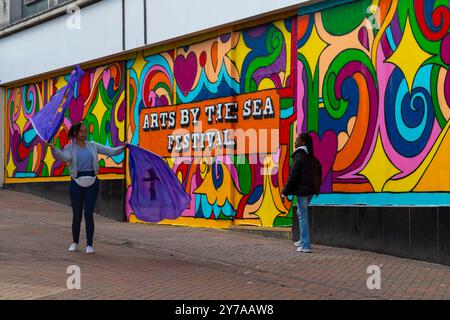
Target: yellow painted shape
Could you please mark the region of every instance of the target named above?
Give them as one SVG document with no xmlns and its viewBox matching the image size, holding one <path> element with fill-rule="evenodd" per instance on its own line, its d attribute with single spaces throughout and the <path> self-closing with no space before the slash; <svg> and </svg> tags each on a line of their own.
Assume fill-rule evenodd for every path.
<svg viewBox="0 0 450 320">
<path fill-rule="evenodd" d="M 124 174 L 120 174 L 110 173 L 111 174 L 106 174 L 98 175 L 98 179 L 101 180 L 115 180 L 124 179 Z"/>
<path fill-rule="evenodd" d="M 446 126 L 442 131 L 433 147 L 425 159 L 417 169 L 413 173 L 406 177 L 402 179 L 393 181 L 389 181 L 386 185 L 383 191 L 390 192 L 407 192 L 412 191 L 423 176 L 425 172 L 434 159 L 441 147 L 445 138 L 450 127 L 450 122 L 448 122 Z M 448 154 L 444 154 L 447 158 L 445 164 L 448 168 Z M 434 177 L 436 182 L 437 177 Z"/>
<path fill-rule="evenodd" d="M 50 147 L 47 147 L 46 154 L 44 160 L 45 165 L 46 163 L 48 170 L 50 176 L 51 174 L 51 170 L 55 161 L 55 159 L 50 150 Z"/>
<path fill-rule="evenodd" d="M 286 72 L 281 79 L 282 79 L 283 86 L 285 86 L 291 70 L 291 46 L 292 46 L 291 42 L 292 37 L 290 32 L 286 29 L 285 24 L 285 20 L 280 20 L 274 23 L 274 25 L 282 32 L 284 40 L 285 40 L 286 52 Z"/>
<path fill-rule="evenodd" d="M 13 160 L 12 156 L 12 152 L 10 150 L 9 154 L 9 157 L 8 162 L 5 168 L 6 168 L 7 177 L 13 177 L 14 173 L 14 172 L 16 169 L 16 167 Z"/>
<path fill-rule="evenodd" d="M 273 164 L 270 160 L 266 160 L 264 166 L 265 180 L 263 190 L 263 200 L 260 207 L 254 214 L 258 216 L 261 220 L 262 227 L 272 227 L 275 219 L 279 214 L 286 213 L 279 209 L 281 201 L 281 197 L 279 196 L 279 192 L 274 188 L 272 188 L 271 177 L 268 173 L 271 168 Z M 274 197 L 274 194 L 278 194 L 279 200 L 278 202 Z"/>
<path fill-rule="evenodd" d="M 242 33 L 239 33 L 239 40 L 237 44 L 227 55 L 235 64 L 240 76 L 242 73 L 242 67 L 245 59 L 251 50 L 246 44 Z"/>
<path fill-rule="evenodd" d="M 276 87 L 274 83 L 271 79 L 267 78 L 264 78 L 260 83 L 258 87 L 258 91 L 260 91 L 268 89 L 272 89 Z"/>
<path fill-rule="evenodd" d="M 232 220 L 214 220 L 201 218 L 189 217 L 180 217 L 175 220 L 171 220 L 167 219 L 162 221 L 158 223 L 148 223 L 140 220 L 133 214 L 131 214 L 129 220 L 130 223 L 137 223 L 159 225 L 185 226 L 192 227 L 205 228 L 226 229 L 230 228 L 233 224 Z"/>
<path fill-rule="evenodd" d="M 260 227 L 262 225 L 260 219 L 236 219 L 238 220 L 234 220 L 234 225 L 237 226 L 256 226 Z"/>
<path fill-rule="evenodd" d="M 142 51 L 139 51 L 136 56 L 136 58 L 131 68 L 136 72 L 138 78 L 138 80 L 140 76 L 142 72 L 142 71 L 147 63 L 143 56 Z"/>
<path fill-rule="evenodd" d="M 55 84 L 55 86 L 58 91 L 62 88 L 68 84 L 68 83 L 65 78 L 64 76 L 60 76 Z"/>
<path fill-rule="evenodd" d="M 387 61 L 395 65 L 401 69 L 407 81 L 409 90 L 411 92 L 415 77 L 419 69 L 424 63 L 427 60 L 432 56 L 423 50 L 422 49 L 417 42 L 412 31 L 409 18 L 407 18 L 406 24 L 403 36 L 401 41 L 397 49 L 393 54 Z"/>
<path fill-rule="evenodd" d="M 309 38 L 305 44 L 297 51 L 305 57 L 311 70 L 313 77 L 316 69 L 317 64 L 321 54 L 327 45 L 320 37 L 318 33 L 315 24 Z"/>
<path fill-rule="evenodd" d="M 438 147 L 437 151 L 432 160 L 430 164 L 426 170 L 423 176 L 417 185 L 414 189 L 415 192 L 436 192 L 443 191 L 448 192 L 450 188 L 450 133 L 448 129 Z"/>
<path fill-rule="evenodd" d="M 222 164 L 217 164 L 222 166 L 223 174 L 223 181 L 220 187 L 217 190 L 214 186 L 212 175 L 212 171 L 210 167 L 207 167 L 207 173 L 203 181 L 199 187 L 193 192 L 196 194 L 202 194 L 206 195 L 209 204 L 212 205 L 217 202 L 217 205 L 221 207 L 225 205 L 226 201 L 228 200 L 233 209 L 237 208 L 240 201 L 243 196 L 237 189 L 233 181 L 230 173 L 226 165 Z"/>
<path fill-rule="evenodd" d="M 26 123 L 27 125 L 28 120 L 25 116 L 25 112 L 23 107 L 19 107 L 19 116 L 17 120 L 16 119 L 16 123 L 19 127 L 21 134 L 24 134 L 24 130 Z"/>
<path fill-rule="evenodd" d="M 102 123 L 102 120 L 107 110 L 108 110 L 103 101 L 101 97 L 98 98 L 97 103 L 93 109 L 93 110 L 91 113 L 95 116 L 97 120 L 99 125 Z"/>
<path fill-rule="evenodd" d="M 402 171 L 395 167 L 387 156 L 383 148 L 381 136 L 378 134 L 376 146 L 372 156 L 367 165 L 360 173 L 368 179 L 372 186 L 375 192 L 380 192 L 385 191 L 384 188 L 385 185 L 388 180 Z"/>
</svg>

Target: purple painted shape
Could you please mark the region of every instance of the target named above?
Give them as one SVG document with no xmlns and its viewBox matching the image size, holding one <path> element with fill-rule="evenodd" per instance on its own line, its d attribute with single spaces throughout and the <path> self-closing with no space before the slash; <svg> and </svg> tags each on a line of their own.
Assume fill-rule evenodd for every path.
<svg viewBox="0 0 450 320">
<path fill-rule="evenodd" d="M 126 108 L 125 103 L 125 99 L 121 104 L 118 111 L 118 119 L 121 123 L 122 122 L 125 120 L 125 110 Z"/>
<path fill-rule="evenodd" d="M 321 190 L 321 194 L 330 193 L 331 193 L 333 192 L 332 185 L 333 180 L 332 182 L 333 173 L 330 169 L 327 175 L 325 172 L 326 176 L 322 181 Z"/>
<path fill-rule="evenodd" d="M 366 28 L 364 27 L 359 30 L 358 37 L 361 44 L 368 50 L 369 50 L 369 46 L 368 33 Z"/>
<path fill-rule="evenodd" d="M 441 45 L 441 56 L 444 63 L 449 64 L 450 64 L 450 34 L 447 34 L 444 38 Z M 447 71 L 447 73 L 444 82 L 444 94 L 447 105 L 450 105 L 450 71 Z"/>
<path fill-rule="evenodd" d="M 398 13 L 397 12 L 394 16 L 392 21 L 390 25 L 392 34 L 394 41 L 396 44 L 398 46 L 403 36 L 401 31 L 399 17 Z"/>
<path fill-rule="evenodd" d="M 279 79 L 278 73 L 286 70 L 286 47 L 285 43 L 283 43 L 283 47 L 281 52 L 278 58 L 271 64 L 271 65 L 257 69 L 253 75 L 253 77 L 258 85 L 263 79 L 268 77 L 268 75 L 273 76 L 273 73 L 277 75 L 278 80 L 277 82 L 279 86 L 276 87 L 279 88 L 281 87 L 281 82 Z M 272 79 L 273 81 L 273 77 L 271 77 Z"/>
<path fill-rule="evenodd" d="M 227 33 L 220 35 L 220 37 L 219 37 L 221 42 L 224 43 L 228 42 L 229 41 L 231 37 L 231 33 Z"/>
<path fill-rule="evenodd" d="M 444 63 L 449 64 L 450 64 L 450 33 L 446 35 L 442 41 L 441 46 L 441 51 L 440 49 L 442 59 Z"/>
<path fill-rule="evenodd" d="M 390 47 L 389 42 L 386 35 L 384 35 L 381 41 L 381 46 L 385 57 L 388 58 L 392 56 L 393 52 L 392 48 Z"/>
<path fill-rule="evenodd" d="M 445 86 L 444 89 L 445 98 L 448 106 L 449 104 L 450 106 L 450 71 L 448 71 L 446 75 L 444 86 Z"/>
<path fill-rule="evenodd" d="M 261 37 L 267 29 L 267 27 L 266 25 L 262 25 L 257 27 L 251 28 L 244 32 L 243 34 L 247 33 L 250 37 L 255 38 Z"/>
</svg>

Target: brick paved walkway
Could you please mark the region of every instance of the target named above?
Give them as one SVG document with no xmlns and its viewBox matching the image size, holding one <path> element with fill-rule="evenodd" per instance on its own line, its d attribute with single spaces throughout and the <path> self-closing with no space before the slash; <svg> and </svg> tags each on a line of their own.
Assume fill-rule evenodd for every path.
<svg viewBox="0 0 450 320">
<path fill-rule="evenodd" d="M 234 300 L 261 299 L 450 299 L 450 268 L 443 266 L 366 252 L 320 246 L 316 246 L 313 254 L 298 254 L 291 241 L 221 230 L 199 229 L 177 227 L 140 225 L 115 222 L 96 215 L 95 255 L 84 254 L 84 240 L 80 252 L 69 253 L 71 211 L 69 207 L 25 194 L 0 189 L 0 299 L 230 299 Z M 382 274 L 381 290 L 367 290 L 366 281 L 369 276 L 366 272 L 368 265 L 380 265 Z M 66 270 L 69 265 L 78 265 L 81 269 L 81 290 L 68 290 L 66 286 L 67 277 Z"/>
</svg>

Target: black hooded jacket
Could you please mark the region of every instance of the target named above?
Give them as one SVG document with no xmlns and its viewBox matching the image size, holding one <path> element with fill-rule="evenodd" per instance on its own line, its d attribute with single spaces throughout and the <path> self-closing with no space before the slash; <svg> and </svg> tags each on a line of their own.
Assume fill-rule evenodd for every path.
<svg viewBox="0 0 450 320">
<path fill-rule="evenodd" d="M 292 155 L 293 161 L 290 169 L 290 173 L 286 184 L 282 192 L 283 195 L 309 196 L 314 194 L 313 175 L 311 171 L 311 162 L 308 155 L 305 150 L 301 149 L 297 149 Z"/>
</svg>

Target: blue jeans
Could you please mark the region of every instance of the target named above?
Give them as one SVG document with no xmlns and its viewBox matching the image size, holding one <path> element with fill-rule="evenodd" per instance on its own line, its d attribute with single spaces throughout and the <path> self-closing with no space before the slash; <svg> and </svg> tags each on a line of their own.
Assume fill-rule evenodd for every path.
<svg viewBox="0 0 450 320">
<path fill-rule="evenodd" d="M 311 196 L 296 196 L 297 200 L 298 212 L 299 223 L 300 235 L 300 244 L 302 248 L 311 250 L 310 231 L 308 217 L 308 206 L 311 200 Z"/>
<path fill-rule="evenodd" d="M 86 188 L 80 187 L 72 178 L 70 186 L 70 195 L 73 213 L 72 228 L 73 242 L 78 244 L 79 240 L 83 211 L 84 210 L 85 223 L 86 227 L 87 245 L 92 247 L 94 232 L 94 217 L 93 215 L 99 191 L 99 183 L 98 178 L 92 186 Z"/>
</svg>

